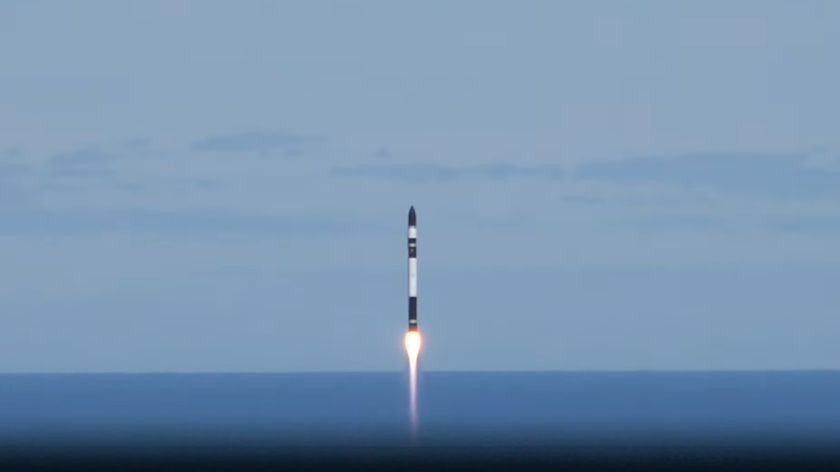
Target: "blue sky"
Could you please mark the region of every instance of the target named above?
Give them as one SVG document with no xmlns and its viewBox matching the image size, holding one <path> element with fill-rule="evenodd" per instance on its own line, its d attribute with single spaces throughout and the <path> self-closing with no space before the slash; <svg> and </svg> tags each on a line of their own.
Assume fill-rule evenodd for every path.
<svg viewBox="0 0 840 472">
<path fill-rule="evenodd" d="M 836 2 L 515 2 L 267 1 L 9 2 L 0 5 L 0 371 L 254 371 L 395 370 L 403 368 L 401 338 L 406 325 L 405 214 L 410 204 L 417 206 L 420 229 L 420 322 L 427 338 L 424 367 L 439 370 L 840 368 L 840 290 L 840 137 L 835 124 L 840 101 Z"/>
</svg>

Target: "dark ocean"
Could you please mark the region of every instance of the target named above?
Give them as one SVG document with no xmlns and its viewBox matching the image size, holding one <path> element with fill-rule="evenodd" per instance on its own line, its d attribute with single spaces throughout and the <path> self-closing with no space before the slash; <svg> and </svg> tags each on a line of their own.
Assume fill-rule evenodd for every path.
<svg viewBox="0 0 840 472">
<path fill-rule="evenodd" d="M 442 461 L 492 458 L 496 461 L 524 459 L 590 461 L 674 458 L 678 460 L 772 458 L 775 464 L 788 458 L 835 459 L 840 449 L 840 371 L 793 371 L 789 372 L 557 372 L 531 373 L 423 372 L 420 379 L 419 430 L 413 438 L 409 422 L 406 373 L 157 374 L 0 374 L 0 457 L 9 464 L 36 460 L 161 461 L 193 459 L 213 463 L 236 460 L 266 461 L 289 460 L 375 461 L 411 457 Z"/>
</svg>

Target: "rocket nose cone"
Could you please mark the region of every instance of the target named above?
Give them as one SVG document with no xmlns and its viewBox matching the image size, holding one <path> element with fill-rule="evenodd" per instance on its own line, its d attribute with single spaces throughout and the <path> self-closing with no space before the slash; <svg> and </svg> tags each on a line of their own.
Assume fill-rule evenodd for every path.
<svg viewBox="0 0 840 472">
<path fill-rule="evenodd" d="M 409 226 L 416 226 L 416 215 L 415 210 L 413 206 L 411 206 L 409 211 L 408 218 L 408 222 Z"/>
</svg>

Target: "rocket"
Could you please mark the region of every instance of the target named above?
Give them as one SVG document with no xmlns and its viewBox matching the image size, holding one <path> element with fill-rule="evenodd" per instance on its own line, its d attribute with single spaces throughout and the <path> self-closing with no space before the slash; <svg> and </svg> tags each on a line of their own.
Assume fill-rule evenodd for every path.
<svg viewBox="0 0 840 472">
<path fill-rule="evenodd" d="M 408 325 L 409 331 L 418 331 L 417 316 L 417 229 L 415 208 L 412 205 L 408 214 Z"/>
</svg>

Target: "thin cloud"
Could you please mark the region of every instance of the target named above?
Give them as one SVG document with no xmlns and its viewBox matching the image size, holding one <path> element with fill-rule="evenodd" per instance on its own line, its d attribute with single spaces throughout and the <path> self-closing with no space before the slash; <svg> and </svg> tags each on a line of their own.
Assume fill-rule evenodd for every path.
<svg viewBox="0 0 840 472">
<path fill-rule="evenodd" d="M 658 232 L 692 232 L 727 229 L 743 225 L 744 221 L 736 222 L 724 215 L 676 213 L 653 214 L 629 216 L 618 216 L 612 222 L 624 228 L 643 231 Z"/>
<path fill-rule="evenodd" d="M 25 153 L 23 149 L 19 147 L 5 147 L 0 152 L 0 156 L 9 158 L 13 158 L 22 157 Z"/>
<path fill-rule="evenodd" d="M 690 232 L 760 230 L 776 232 L 794 233 L 804 235 L 823 236 L 840 232 L 840 215 L 828 213 L 805 215 L 778 214 L 772 215 L 709 213 L 710 214 L 671 213 L 662 212 L 652 214 L 625 216 L 619 217 L 613 222 L 622 227 L 638 231 L 653 232 Z"/>
<path fill-rule="evenodd" d="M 655 157 L 586 164 L 576 169 L 575 176 L 582 180 L 597 180 L 628 184 L 653 183 L 666 184 L 688 189 L 706 189 L 729 193 L 752 194 L 784 198 L 796 198 L 830 196 L 840 196 L 840 173 L 809 165 L 808 155 L 780 155 L 737 153 L 701 154 L 666 157 Z"/>
<path fill-rule="evenodd" d="M 280 154 L 290 157 L 300 156 L 310 146 L 321 141 L 321 138 L 306 136 L 275 131 L 250 131 L 250 132 L 227 134 L 211 136 L 191 143 L 193 150 L 222 152 L 254 153 L 263 155 Z"/>
<path fill-rule="evenodd" d="M 47 210 L 30 209 L 0 212 L 0 233 L 11 234 L 64 235 L 113 233 L 125 233 L 183 235 L 212 237 L 222 235 L 269 235 L 279 237 L 300 237 L 340 235 L 375 230 L 376 226 L 366 222 L 322 216 L 280 215 L 253 214 L 205 209 L 167 210 L 157 209 L 86 209 Z"/>
<path fill-rule="evenodd" d="M 13 159 L 0 159 L 0 181 L 5 180 L 13 179 L 22 175 L 30 174 L 34 171 L 32 165 L 24 161 Z"/>
<path fill-rule="evenodd" d="M 448 181 L 463 177 L 465 171 L 458 167 L 430 164 L 417 163 L 405 165 L 376 165 L 342 166 L 334 167 L 331 171 L 332 175 L 343 177 L 380 179 L 386 180 L 422 182 L 429 181 Z"/>
<path fill-rule="evenodd" d="M 94 147 L 82 148 L 55 155 L 48 160 L 47 167 L 47 171 L 50 176 L 61 178 L 73 178 L 75 179 L 109 177 L 112 173 L 112 163 L 117 157 L 115 154 L 109 153 Z"/>
<path fill-rule="evenodd" d="M 480 179 L 538 178 L 551 179 L 558 179 L 566 175 L 565 171 L 558 167 L 548 166 L 528 166 L 506 163 L 466 166 L 417 163 L 405 164 L 375 164 L 351 166 L 336 166 L 331 171 L 332 175 L 343 177 L 376 179 L 413 182 L 443 182 L 469 178 Z"/>
<path fill-rule="evenodd" d="M 772 228 L 791 232 L 807 234 L 828 233 L 835 233 L 840 232 L 840 215 L 815 215 L 813 216 L 802 216 L 777 218 L 768 223 Z"/>
<path fill-rule="evenodd" d="M 149 138 L 134 138 L 124 142 L 124 146 L 128 149 L 133 150 L 143 150 L 147 149 L 151 146 L 152 142 Z"/>
</svg>

